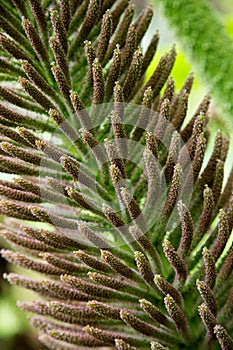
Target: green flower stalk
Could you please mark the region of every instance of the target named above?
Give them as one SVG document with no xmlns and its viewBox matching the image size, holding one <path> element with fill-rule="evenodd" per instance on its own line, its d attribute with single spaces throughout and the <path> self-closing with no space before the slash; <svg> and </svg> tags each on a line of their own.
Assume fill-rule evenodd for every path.
<svg viewBox="0 0 233 350">
<path fill-rule="evenodd" d="M 98 0 L 24 1 L 5 1 L 1 4 L 0 27 L 0 75 L 2 83 L 0 90 L 0 172 L 10 178 L 0 180 L 0 213 L 3 220 L 0 233 L 8 246 L 0 252 L 8 262 L 37 273 L 34 278 L 12 273 L 3 275 L 10 283 L 35 292 L 35 302 L 19 302 L 18 306 L 30 315 L 31 324 L 36 328 L 41 343 L 48 349 L 65 350 L 77 350 L 83 347 L 126 349 L 232 349 L 232 256 L 231 233 L 233 225 L 232 173 L 223 187 L 224 167 L 230 141 L 220 130 L 217 134 L 211 156 L 204 168 L 203 164 L 209 136 L 208 123 L 209 96 L 205 96 L 188 124 L 185 123 L 193 75 L 188 76 L 180 92 L 175 93 L 175 83 L 170 75 L 175 61 L 176 53 L 174 47 L 162 57 L 148 82 L 144 83 L 144 76 L 158 45 L 158 33 L 154 36 L 144 53 L 140 45 L 154 14 L 150 5 L 136 18 L 134 5 L 126 0 Z"/>
<path fill-rule="evenodd" d="M 221 110 L 230 119 L 233 113 L 233 106 L 231 97 L 233 92 L 233 85 L 232 81 L 233 71 L 232 59 L 233 53 L 233 45 L 224 28 L 211 7 L 206 0 L 180 0 L 176 1 L 168 0 L 163 1 L 157 0 L 153 0 L 155 5 L 161 3 L 165 16 L 179 39 L 184 50 L 190 57 L 192 63 L 196 66 L 200 76 L 204 83 L 207 84 L 211 92 L 219 105 Z"/>
</svg>

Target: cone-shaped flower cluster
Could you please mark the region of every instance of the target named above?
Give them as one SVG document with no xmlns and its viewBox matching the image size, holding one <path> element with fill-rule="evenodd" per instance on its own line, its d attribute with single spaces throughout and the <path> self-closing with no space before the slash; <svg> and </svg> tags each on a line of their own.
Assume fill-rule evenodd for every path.
<svg viewBox="0 0 233 350">
<path fill-rule="evenodd" d="M 224 187 L 224 163 L 227 156 L 229 139 L 218 131 L 209 161 L 203 166 L 208 137 L 208 107 L 211 100 L 206 95 L 189 122 L 185 121 L 193 78 L 190 74 L 179 93 L 175 93 L 174 82 L 170 75 L 176 56 L 174 47 L 162 57 L 148 82 L 144 82 L 144 74 L 154 55 L 158 44 L 158 34 L 155 34 L 146 50 L 142 50 L 141 42 L 150 24 L 153 13 L 150 6 L 136 17 L 134 5 L 126 0 L 109 0 L 13 1 L 3 0 L 0 5 L 0 75 L 2 83 L 0 89 L 0 172 L 9 175 L 9 180 L 0 180 L 0 213 L 4 218 L 0 233 L 9 244 L 9 249 L 2 249 L 2 256 L 11 263 L 35 272 L 35 279 L 11 273 L 4 277 L 11 283 L 34 291 L 41 301 L 18 303 L 21 308 L 31 314 L 31 323 L 37 330 L 41 341 L 48 349 L 65 350 L 78 350 L 80 346 L 101 348 L 107 346 L 118 349 L 233 349 L 232 331 L 233 303 L 232 280 L 233 250 L 230 241 L 233 219 L 232 171 Z"/>
</svg>

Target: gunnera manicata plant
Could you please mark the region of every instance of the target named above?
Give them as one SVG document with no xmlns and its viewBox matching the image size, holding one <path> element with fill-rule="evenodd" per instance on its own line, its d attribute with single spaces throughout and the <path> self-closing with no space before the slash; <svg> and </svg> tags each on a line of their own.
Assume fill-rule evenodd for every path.
<svg viewBox="0 0 233 350">
<path fill-rule="evenodd" d="M 205 96 L 190 121 L 185 123 L 189 95 L 193 81 L 193 74 L 189 76 L 179 92 L 175 92 L 174 81 L 170 76 L 176 55 L 174 47 L 162 57 L 149 81 L 145 83 L 144 75 L 156 51 L 159 36 L 156 32 L 144 54 L 140 45 L 150 23 L 153 13 L 150 6 L 135 18 L 134 5 L 126 0 L 43 0 L 0 0 L 1 49 L 0 72 L 2 83 L 0 90 L 1 101 L 0 110 L 1 153 L 0 172 L 9 174 L 9 179 L 0 181 L 0 212 L 4 218 L 0 233 L 9 244 L 9 249 L 2 249 L 2 256 L 13 264 L 35 272 L 34 278 L 11 273 L 3 276 L 12 284 L 32 290 L 36 293 L 35 302 L 20 302 L 19 306 L 30 314 L 31 323 L 38 331 L 40 341 L 49 349 L 75 350 L 81 347 L 107 347 L 119 349 L 233 349 L 232 330 L 233 295 L 232 280 L 233 249 L 230 243 L 233 219 L 232 173 L 223 187 L 224 165 L 227 156 L 229 140 L 221 131 L 217 132 L 211 156 L 203 167 L 209 134 L 208 117 L 209 96 Z"/>
</svg>

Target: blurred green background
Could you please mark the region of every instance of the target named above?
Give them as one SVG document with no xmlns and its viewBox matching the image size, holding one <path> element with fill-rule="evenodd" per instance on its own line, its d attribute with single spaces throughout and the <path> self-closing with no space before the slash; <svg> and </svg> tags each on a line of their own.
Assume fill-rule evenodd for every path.
<svg viewBox="0 0 233 350">
<path fill-rule="evenodd" d="M 34 300 L 36 296 L 17 287 L 11 287 L 3 280 L 2 275 L 5 272 L 16 271 L 16 269 L 5 263 L 1 258 L 0 263 L 0 350 L 30 350 L 43 348 L 37 342 L 34 331 L 29 327 L 27 317 L 16 306 L 16 300 Z M 158 30 L 160 34 L 160 41 L 158 51 L 147 73 L 147 79 L 152 72 L 159 58 L 164 52 L 169 50 L 172 45 L 176 43 L 178 54 L 176 62 L 172 74 L 175 80 L 177 90 L 180 89 L 190 71 L 193 71 L 192 67 L 185 55 L 181 50 L 177 41 L 173 35 L 161 13 L 161 9 L 157 8 L 155 11 L 155 15 L 149 31 L 142 44 L 146 47 L 153 33 Z M 233 41 L 233 0 L 207 0 L 217 11 L 220 19 L 226 29 Z M 201 83 L 196 72 L 194 70 L 195 82 L 191 95 L 189 109 L 189 116 L 191 116 L 197 106 L 207 91 L 206 87 Z M 226 131 L 227 127 L 225 122 L 221 115 L 215 112 L 214 103 L 211 111 L 211 129 L 214 131 L 220 128 Z M 138 13 L 150 1 L 135 0 L 133 1 L 137 6 Z M 232 165 L 232 160 L 228 159 L 226 173 L 228 174 Z M 6 246 L 4 242 L 0 240 L 0 247 Z M 231 131 L 231 136 L 233 140 L 233 131 Z M 231 143 L 231 155 L 233 149 Z"/>
</svg>

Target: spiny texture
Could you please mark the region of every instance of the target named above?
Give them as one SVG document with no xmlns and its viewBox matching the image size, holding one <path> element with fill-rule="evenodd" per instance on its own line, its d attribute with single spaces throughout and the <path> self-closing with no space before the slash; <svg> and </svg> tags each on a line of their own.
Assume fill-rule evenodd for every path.
<svg viewBox="0 0 233 350">
<path fill-rule="evenodd" d="M 140 45 L 153 15 L 151 7 L 146 8 L 136 19 L 134 5 L 126 0 L 59 1 L 4 1 L 0 5 L 1 46 L 0 74 L 2 82 L 0 112 L 0 172 L 9 175 L 9 180 L 0 180 L 0 212 L 4 219 L 0 233 L 10 245 L 1 255 L 11 263 L 38 273 L 34 279 L 13 273 L 4 276 L 11 283 L 31 290 L 41 297 L 40 301 L 18 303 L 22 309 L 32 314 L 31 323 L 38 331 L 40 341 L 49 349 L 77 350 L 81 347 L 109 347 L 119 349 L 232 349 L 232 268 L 233 260 L 230 239 L 233 223 L 232 173 L 223 188 L 223 172 L 229 141 L 221 132 L 217 133 L 212 155 L 202 171 L 208 136 L 208 115 L 209 97 L 205 96 L 194 115 L 187 124 L 185 120 L 193 77 L 189 76 L 180 92 L 174 93 L 174 82 L 170 75 L 176 56 L 174 47 L 162 57 L 148 82 L 144 84 L 144 74 L 155 53 L 158 42 L 157 33 L 144 53 Z"/>
</svg>

